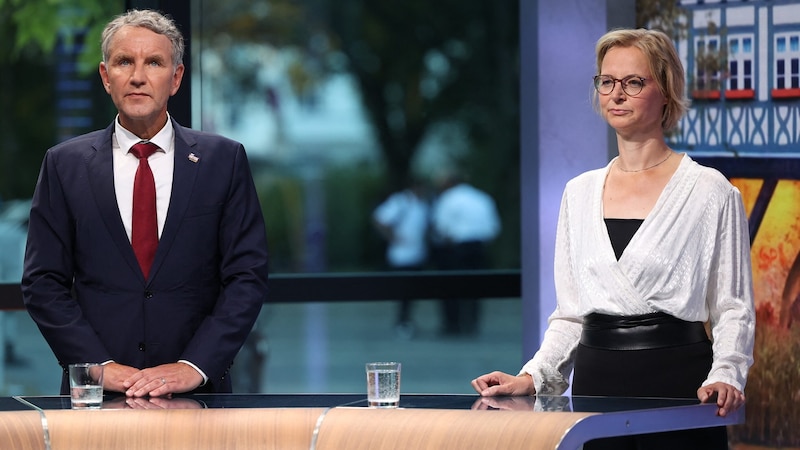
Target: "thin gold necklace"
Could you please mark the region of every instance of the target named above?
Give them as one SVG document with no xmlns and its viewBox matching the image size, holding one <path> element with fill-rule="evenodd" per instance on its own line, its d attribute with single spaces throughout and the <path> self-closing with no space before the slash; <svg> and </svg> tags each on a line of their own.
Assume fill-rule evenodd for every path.
<svg viewBox="0 0 800 450">
<path fill-rule="evenodd" d="M 656 167 L 662 164 L 668 160 L 671 156 L 674 153 L 670 150 L 667 155 L 664 159 L 650 166 L 641 169 L 635 170 L 628 170 L 623 168 L 620 164 L 619 158 L 616 163 L 617 168 L 622 171 L 628 173 L 632 173 L 645 171 Z"/>
</svg>

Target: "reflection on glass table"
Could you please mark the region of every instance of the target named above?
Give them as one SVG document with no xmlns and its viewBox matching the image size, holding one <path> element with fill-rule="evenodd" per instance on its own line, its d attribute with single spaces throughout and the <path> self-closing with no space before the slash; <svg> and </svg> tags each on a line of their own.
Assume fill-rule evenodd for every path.
<svg viewBox="0 0 800 450">
<path fill-rule="evenodd" d="M 606 413 L 692 406 L 701 404 L 697 399 L 593 397 L 575 396 L 481 397 L 477 395 L 435 394 L 402 394 L 400 408 L 414 409 L 487 410 L 502 410 L 548 412 L 583 412 Z M 214 394 L 176 395 L 169 398 L 152 398 L 132 399 L 121 395 L 105 394 L 103 404 L 103 409 L 144 409 L 253 408 L 368 407 L 365 394 Z M 5 411 L 27 409 L 31 407 L 42 409 L 71 409 L 69 396 L 31 396 L 12 398 L 0 398 L 0 410 Z M 32 405 L 28 408 L 16 398 Z"/>
</svg>

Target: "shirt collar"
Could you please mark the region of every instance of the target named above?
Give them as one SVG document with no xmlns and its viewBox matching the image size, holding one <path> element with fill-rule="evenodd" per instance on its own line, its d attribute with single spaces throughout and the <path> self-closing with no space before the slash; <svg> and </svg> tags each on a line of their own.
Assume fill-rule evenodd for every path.
<svg viewBox="0 0 800 450">
<path fill-rule="evenodd" d="M 174 131 L 171 119 L 168 114 L 165 126 L 149 141 L 158 146 L 163 152 L 167 153 L 172 152 L 174 140 Z M 142 141 L 142 139 L 123 127 L 119 122 L 119 115 L 115 120 L 115 135 L 120 148 L 127 154 L 133 145 Z"/>
</svg>

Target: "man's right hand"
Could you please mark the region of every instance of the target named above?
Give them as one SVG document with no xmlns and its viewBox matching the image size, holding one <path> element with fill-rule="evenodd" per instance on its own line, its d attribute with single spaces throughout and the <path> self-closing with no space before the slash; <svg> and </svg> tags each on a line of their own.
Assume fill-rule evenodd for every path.
<svg viewBox="0 0 800 450">
<path fill-rule="evenodd" d="M 103 388 L 108 391 L 125 393 L 126 388 L 123 384 L 124 381 L 139 371 L 139 369 L 113 362 L 104 365 L 103 380 Z"/>
</svg>

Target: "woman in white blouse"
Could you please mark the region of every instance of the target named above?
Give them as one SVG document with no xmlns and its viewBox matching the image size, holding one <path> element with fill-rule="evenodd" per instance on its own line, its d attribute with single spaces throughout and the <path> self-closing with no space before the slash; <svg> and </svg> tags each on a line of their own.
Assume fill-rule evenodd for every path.
<svg viewBox="0 0 800 450">
<path fill-rule="evenodd" d="M 517 376 L 496 371 L 476 378 L 471 384 L 482 396 L 560 394 L 566 391 L 573 368 L 572 395 L 696 398 L 703 402 L 715 401 L 722 417 L 744 404 L 744 389 L 752 358 L 755 323 L 748 225 L 739 191 L 718 171 L 698 164 L 687 155 L 674 152 L 665 142 L 665 133 L 674 128 L 686 109 L 684 71 L 672 41 L 662 32 L 640 29 L 611 31 L 599 39 L 596 47 L 598 74 L 594 79 L 596 109 L 616 132 L 619 154 L 606 167 L 581 174 L 568 183 L 563 195 L 556 236 L 555 271 L 557 302 L 540 348 Z M 589 442 L 585 449 L 664 448 L 727 449 L 725 427 L 703 430 L 692 430 L 648 436 Z"/>
</svg>

